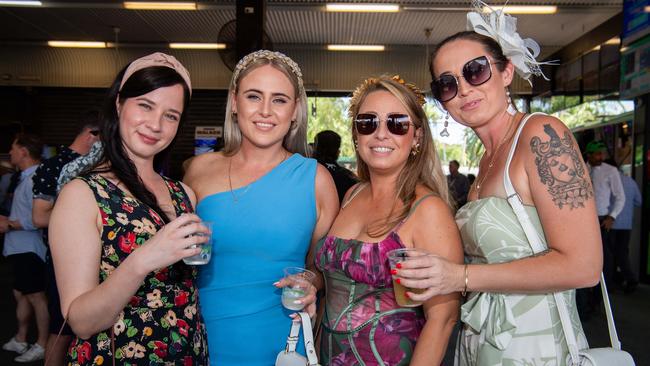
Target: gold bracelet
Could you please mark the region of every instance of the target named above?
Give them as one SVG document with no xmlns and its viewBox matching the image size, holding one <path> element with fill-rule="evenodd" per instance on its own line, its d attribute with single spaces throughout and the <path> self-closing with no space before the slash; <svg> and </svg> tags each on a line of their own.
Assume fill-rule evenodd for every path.
<svg viewBox="0 0 650 366">
<path fill-rule="evenodd" d="M 465 297 L 467 293 L 468 285 L 468 264 L 465 264 L 464 267 L 464 288 L 461 293 L 462 296 Z"/>
</svg>

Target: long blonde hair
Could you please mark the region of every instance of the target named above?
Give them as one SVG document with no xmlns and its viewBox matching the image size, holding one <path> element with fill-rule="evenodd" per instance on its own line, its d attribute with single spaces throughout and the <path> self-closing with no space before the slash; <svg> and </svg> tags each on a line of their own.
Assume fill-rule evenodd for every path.
<svg viewBox="0 0 650 366">
<path fill-rule="evenodd" d="M 451 207 L 447 183 L 434 143 L 428 119 L 422 106 L 424 98 L 420 90 L 412 84 L 407 84 L 399 77 L 382 76 L 378 78 L 369 78 L 357 87 L 350 102 L 349 113 L 352 123 L 353 139 L 356 145 L 357 135 L 354 125 L 354 119 L 367 96 L 372 92 L 382 90 L 387 91 L 395 97 L 405 106 L 414 125 L 422 131 L 421 135 L 418 140 L 419 147 L 416 154 L 409 154 L 405 165 L 398 175 L 396 190 L 397 195 L 393 206 L 388 216 L 368 226 L 367 233 L 370 237 L 382 237 L 399 223 L 406 218 L 416 197 L 415 191 L 418 184 L 423 185 L 439 197 Z M 364 162 L 355 148 L 358 165 L 358 175 L 361 182 L 369 182 L 370 176 L 368 165 Z M 397 205 L 397 197 L 403 202 L 403 207 L 398 213 L 394 212 Z"/>
<path fill-rule="evenodd" d="M 288 152 L 306 155 L 307 149 L 307 99 L 303 84 L 302 77 L 296 64 L 286 56 L 276 52 L 264 51 L 258 51 L 243 58 L 237 66 L 230 84 L 226 108 L 224 136 L 225 145 L 223 151 L 226 156 L 232 156 L 239 150 L 242 140 L 242 134 L 237 122 L 237 118 L 232 109 L 233 100 L 236 96 L 240 82 L 243 78 L 254 70 L 265 65 L 270 65 L 284 74 L 290 81 L 294 88 L 296 104 L 296 119 L 292 121 L 290 131 L 284 136 L 283 146 Z M 249 61 L 245 60 L 248 56 Z"/>
</svg>

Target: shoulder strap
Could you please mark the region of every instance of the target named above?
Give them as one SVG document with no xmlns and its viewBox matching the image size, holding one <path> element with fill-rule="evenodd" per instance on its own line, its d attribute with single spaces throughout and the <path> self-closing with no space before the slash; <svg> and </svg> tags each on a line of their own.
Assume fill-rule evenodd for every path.
<svg viewBox="0 0 650 366">
<path fill-rule="evenodd" d="M 505 166 L 504 173 L 504 189 L 506 190 L 507 200 L 516 216 L 525 234 L 533 252 L 536 254 L 546 250 L 547 248 L 529 217 L 521 200 L 513 186 L 509 176 L 509 168 L 520 134 L 531 115 L 523 119 L 518 129 Z M 569 351 L 573 364 L 579 364 L 579 351 L 576 338 L 571 321 L 567 305 L 561 292 L 553 293 Z M 621 344 L 618 338 L 603 275 L 601 274 L 601 288 L 603 296 L 607 318 L 610 340 L 613 348 L 620 350 Z"/>
<path fill-rule="evenodd" d="M 307 354 L 308 364 L 307 366 L 318 366 L 318 360 L 315 352 L 310 316 L 305 312 L 301 312 L 297 313 L 301 319 L 301 322 L 293 321 L 290 334 L 287 340 L 286 352 L 295 352 L 297 343 L 299 339 L 299 335 L 301 324 L 302 323 L 305 348 Z"/>
<path fill-rule="evenodd" d="M 353 187 L 353 191 L 352 191 L 347 199 L 342 203 L 341 208 L 345 208 L 359 193 L 370 183 L 364 182 L 360 182 Z"/>
</svg>

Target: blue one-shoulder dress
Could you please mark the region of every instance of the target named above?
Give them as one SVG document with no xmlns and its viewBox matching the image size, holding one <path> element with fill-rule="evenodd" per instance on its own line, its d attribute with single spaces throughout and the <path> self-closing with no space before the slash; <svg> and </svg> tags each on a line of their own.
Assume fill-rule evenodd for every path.
<svg viewBox="0 0 650 366">
<path fill-rule="evenodd" d="M 315 194 L 316 161 L 294 154 L 268 173 L 253 183 L 235 190 L 222 192 L 205 197 L 197 204 L 197 213 L 202 219 L 213 222 L 213 257 L 208 264 L 200 267 L 199 286 L 202 312 L 207 329 L 211 366 L 272 366 L 279 351 L 284 349 L 291 325 L 290 311 L 282 307 L 281 300 L 281 290 L 272 285 L 283 277 L 283 268 L 289 266 L 304 266 L 317 216 Z"/>
</svg>

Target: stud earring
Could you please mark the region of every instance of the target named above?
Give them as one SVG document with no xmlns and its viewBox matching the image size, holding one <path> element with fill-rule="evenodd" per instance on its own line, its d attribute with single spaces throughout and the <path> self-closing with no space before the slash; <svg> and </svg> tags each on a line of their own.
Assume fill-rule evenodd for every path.
<svg viewBox="0 0 650 366">
<path fill-rule="evenodd" d="M 507 102 L 507 113 L 514 116 L 515 115 L 517 111 L 512 102 L 510 92 L 507 88 L 506 90 Z"/>
<path fill-rule="evenodd" d="M 449 135 L 449 133 L 447 129 L 449 122 L 448 123 L 449 117 L 449 112 L 447 111 L 445 116 L 444 123 L 444 129 L 440 132 L 440 136 L 443 137 L 448 137 Z"/>
</svg>

